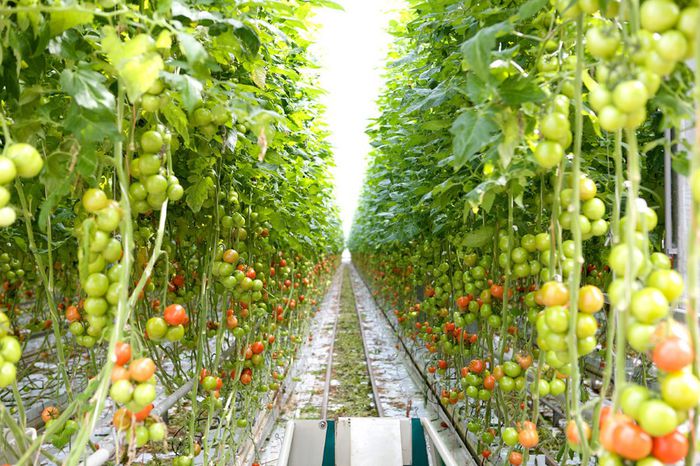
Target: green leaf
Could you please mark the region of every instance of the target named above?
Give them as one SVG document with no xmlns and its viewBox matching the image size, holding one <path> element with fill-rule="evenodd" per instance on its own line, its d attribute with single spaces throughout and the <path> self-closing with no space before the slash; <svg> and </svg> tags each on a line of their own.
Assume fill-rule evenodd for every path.
<svg viewBox="0 0 700 466">
<path fill-rule="evenodd" d="M 188 63 L 192 69 L 199 72 L 203 72 L 206 63 L 208 59 L 208 55 L 203 45 L 191 35 L 183 32 L 178 32 L 177 34 L 179 46 Z"/>
<path fill-rule="evenodd" d="M 254 56 L 258 53 L 261 43 L 260 39 L 258 35 L 253 29 L 246 25 L 244 25 L 241 27 L 234 28 L 234 32 L 239 38 L 243 43 L 250 54 Z"/>
<path fill-rule="evenodd" d="M 451 127 L 450 132 L 453 136 L 453 146 L 454 160 L 453 165 L 456 171 L 470 161 L 489 144 L 495 141 L 498 134 L 498 127 L 489 116 L 481 114 L 474 110 L 466 110 L 458 116 Z"/>
<path fill-rule="evenodd" d="M 127 94 L 132 101 L 138 100 L 155 82 L 164 66 L 163 61 L 155 46 L 155 41 L 149 35 L 139 34 L 123 43 L 112 27 L 104 27 L 103 34 L 102 49 L 109 59 L 126 88 Z"/>
<path fill-rule="evenodd" d="M 500 22 L 479 30 L 475 35 L 463 43 L 461 47 L 465 68 L 474 72 L 483 81 L 488 81 L 490 77 L 489 68 L 491 60 L 491 51 L 496 47 L 496 36 L 500 33 L 510 29 L 510 25 L 504 22 Z"/>
<path fill-rule="evenodd" d="M 64 91 L 72 97 L 77 105 L 90 110 L 105 109 L 114 109 L 115 105 L 115 99 L 113 94 L 103 85 L 105 78 L 102 74 L 87 68 L 80 65 L 73 71 L 67 68 L 63 70 L 60 76 L 60 84 Z"/>
<path fill-rule="evenodd" d="M 499 86 L 498 91 L 501 98 L 507 105 L 517 107 L 524 103 L 529 102 L 538 103 L 544 100 L 546 94 L 536 82 L 532 79 L 519 76 L 511 76 L 502 82 Z"/>
<path fill-rule="evenodd" d="M 478 248 L 485 246 L 493 241 L 493 237 L 495 233 L 495 228 L 490 225 L 485 225 L 485 226 L 478 228 L 467 233 L 462 238 L 462 245 L 467 247 Z"/>
<path fill-rule="evenodd" d="M 183 139 L 185 146 L 189 146 L 189 128 L 187 116 L 180 108 L 175 101 L 171 100 L 166 106 L 161 109 L 162 112 L 168 122 Z"/>
<path fill-rule="evenodd" d="M 200 177 L 199 180 L 187 188 L 185 192 L 187 204 L 190 208 L 195 213 L 200 211 L 204 202 L 208 198 L 210 193 L 214 189 L 214 184 L 211 178 L 207 177 Z"/>
<path fill-rule="evenodd" d="M 38 225 L 42 231 L 46 231 L 48 218 L 51 214 L 53 210 L 65 196 L 69 194 L 74 178 L 74 173 L 69 172 L 72 162 L 70 154 L 60 152 L 49 155 L 46 160 L 46 169 L 42 171 L 40 179 L 44 185 L 48 195 L 41 205 L 38 220 Z"/>
<path fill-rule="evenodd" d="M 51 36 L 56 36 L 61 34 L 65 31 L 79 25 L 93 22 L 93 14 L 89 12 L 67 11 L 56 11 L 51 13 L 49 23 L 49 27 Z"/>
<path fill-rule="evenodd" d="M 544 6 L 548 4 L 548 0 L 528 0 L 523 4 L 521 5 L 518 11 L 517 16 L 519 20 L 524 20 L 528 19 L 532 17 L 540 11 Z"/>
<path fill-rule="evenodd" d="M 183 75 L 170 73 L 164 73 L 163 75 L 166 82 L 173 88 L 179 92 L 184 106 L 187 111 L 190 112 L 201 102 L 203 86 L 200 81 L 187 75 Z"/>
<path fill-rule="evenodd" d="M 114 112 L 108 111 L 88 111 L 83 109 L 73 102 L 69 108 L 64 121 L 64 127 L 70 132 L 74 134 L 81 144 L 101 142 L 106 138 L 115 138 L 120 136 L 116 126 L 116 116 Z"/>
</svg>

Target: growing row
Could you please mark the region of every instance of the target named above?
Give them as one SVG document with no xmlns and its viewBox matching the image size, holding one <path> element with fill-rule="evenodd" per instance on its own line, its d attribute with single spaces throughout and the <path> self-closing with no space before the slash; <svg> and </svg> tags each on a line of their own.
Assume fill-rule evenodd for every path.
<svg viewBox="0 0 700 466">
<path fill-rule="evenodd" d="M 0 424 L 0 460 L 31 465 L 36 460 L 75 465 L 91 454 L 102 461 L 172 461 L 180 465 L 192 464 L 197 454 L 204 463 L 229 464 L 248 440 L 256 420 L 274 398 L 336 264 L 342 241 L 328 173 L 332 157 L 317 119 L 321 109 L 309 67 L 307 27 L 313 8 L 328 2 L 117 2 L 106 0 L 98 2 L 21 2 L 0 4 L 2 47 L 0 184 L 0 274 L 4 283 L 0 321 Z M 21 361 L 21 351 L 43 355 L 40 365 Z M 36 425 L 32 416 L 38 406 L 46 426 Z M 35 441 L 26 427 L 41 427 Z"/>
<path fill-rule="evenodd" d="M 700 151 L 682 130 L 696 120 L 696 78 L 685 61 L 698 52 L 700 10 L 696 2 L 667 0 L 619 1 L 578 0 L 530 1 L 463 2 L 447 1 L 437 5 L 415 2 L 404 22 L 396 27 L 388 83 L 381 100 L 382 114 L 369 131 L 375 148 L 350 243 L 353 258 L 384 305 L 395 313 L 402 336 L 417 353 L 428 353 L 426 372 L 440 389 L 441 401 L 480 456 L 494 455 L 517 466 L 533 453 L 542 453 L 559 463 L 575 458 L 611 466 L 633 461 L 647 466 L 695 459 L 696 406 L 700 400 L 697 312 L 700 258 L 695 228 L 700 198 Z M 669 258 L 671 237 L 664 230 L 667 208 L 690 223 L 689 248 Z M 676 204 L 664 173 L 672 168 L 693 194 L 692 205 Z"/>
</svg>

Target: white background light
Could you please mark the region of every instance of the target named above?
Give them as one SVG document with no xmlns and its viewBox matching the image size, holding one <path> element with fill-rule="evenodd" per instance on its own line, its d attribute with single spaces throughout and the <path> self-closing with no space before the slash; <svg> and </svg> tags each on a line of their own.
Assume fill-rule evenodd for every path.
<svg viewBox="0 0 700 466">
<path fill-rule="evenodd" d="M 364 178 L 368 154 L 370 147 L 365 131 L 371 119 L 378 114 L 376 101 L 383 85 L 384 66 L 391 38 L 387 31 L 390 21 L 398 18 L 398 11 L 403 4 L 402 0 L 346 0 L 337 2 L 344 6 L 344 11 L 328 9 L 320 10 L 315 19 L 320 26 L 312 51 L 320 63 L 320 85 L 327 93 L 321 100 L 328 109 L 324 119 L 331 133 L 330 141 L 333 146 L 336 166 L 333 172 L 336 185 L 336 195 L 346 236 L 349 232 Z"/>
</svg>

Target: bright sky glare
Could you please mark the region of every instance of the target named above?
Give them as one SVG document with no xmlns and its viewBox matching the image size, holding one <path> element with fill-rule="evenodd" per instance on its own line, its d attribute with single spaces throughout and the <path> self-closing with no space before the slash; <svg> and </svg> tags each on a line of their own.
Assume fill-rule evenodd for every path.
<svg viewBox="0 0 700 466">
<path fill-rule="evenodd" d="M 333 171 L 336 187 L 336 196 L 346 237 L 349 233 L 365 174 L 368 153 L 370 149 L 369 140 L 365 133 L 369 120 L 377 115 L 376 100 L 383 85 L 383 70 L 391 38 L 387 31 L 390 20 L 398 18 L 398 10 L 403 4 L 402 0 L 336 0 L 344 6 L 344 11 L 325 9 L 318 12 L 316 19 L 320 26 L 312 51 L 321 63 L 320 78 L 321 87 L 328 93 L 321 99 L 328 109 L 324 119 L 331 132 L 330 141 L 333 145 L 336 166 Z"/>
</svg>

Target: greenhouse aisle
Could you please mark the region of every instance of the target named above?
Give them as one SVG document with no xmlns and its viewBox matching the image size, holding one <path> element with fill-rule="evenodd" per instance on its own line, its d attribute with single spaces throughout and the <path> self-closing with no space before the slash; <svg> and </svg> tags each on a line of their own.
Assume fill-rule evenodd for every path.
<svg viewBox="0 0 700 466">
<path fill-rule="evenodd" d="M 292 378 L 298 380 L 281 412 L 275 427 L 262 448 L 261 465 L 276 465 L 283 441 L 287 421 L 295 419 L 320 419 L 324 406 L 324 390 L 329 389 L 327 404 L 329 419 L 341 416 L 376 416 L 376 401 L 373 397 L 369 378 L 363 371 L 371 370 L 373 382 L 377 387 L 378 402 L 381 406 L 382 416 L 394 418 L 405 417 L 424 417 L 430 420 L 433 426 L 460 464 L 469 465 L 476 464 L 455 433 L 442 420 L 434 403 L 426 403 L 428 388 L 403 351 L 395 334 L 349 259 L 346 255 L 335 277 L 328 296 L 316 317 L 310 333 L 313 337 L 301 348 L 300 357 L 292 373 Z M 362 374 L 353 373 L 357 378 L 348 381 L 350 390 L 341 390 L 344 381 L 336 379 L 336 360 L 343 359 L 342 365 L 348 364 L 346 352 L 357 353 L 357 349 L 339 345 L 340 335 L 333 325 L 347 311 L 361 318 L 362 332 L 357 328 L 355 344 L 365 345 L 367 360 L 362 352 L 361 357 L 364 364 L 361 370 Z M 336 336 L 331 364 L 334 365 L 330 378 L 326 379 L 331 343 L 330 338 Z M 352 293 L 351 308 L 343 308 L 343 293 Z M 352 324 L 357 327 L 358 321 L 354 320 Z"/>
</svg>

